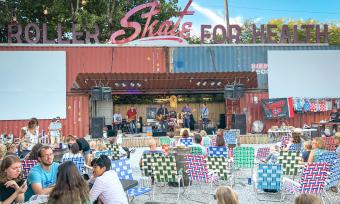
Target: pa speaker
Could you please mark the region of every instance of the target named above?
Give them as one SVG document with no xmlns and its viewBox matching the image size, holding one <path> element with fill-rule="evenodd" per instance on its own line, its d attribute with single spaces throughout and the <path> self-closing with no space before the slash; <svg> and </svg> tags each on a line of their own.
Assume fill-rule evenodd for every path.
<svg viewBox="0 0 340 204">
<path fill-rule="evenodd" d="M 234 85 L 225 85 L 224 90 L 224 98 L 226 99 L 230 99 L 234 98 L 234 87 L 235 89 Z"/>
<path fill-rule="evenodd" d="M 91 134 L 92 138 L 102 138 L 103 136 L 104 119 L 104 117 L 93 117 L 91 120 Z"/>
<path fill-rule="evenodd" d="M 105 101 L 111 101 L 112 99 L 112 91 L 111 87 L 102 87 L 102 93 L 104 102 Z"/>
<path fill-rule="evenodd" d="M 102 101 L 103 98 L 102 89 L 101 87 L 92 87 L 91 90 L 91 100 L 94 101 Z"/>
<path fill-rule="evenodd" d="M 232 129 L 239 129 L 241 135 L 245 135 L 247 131 L 246 128 L 246 115 L 244 114 L 233 114 L 232 117 Z"/>
<path fill-rule="evenodd" d="M 243 97 L 245 88 L 246 87 L 242 84 L 237 84 L 239 85 L 235 85 L 234 93 L 234 97 L 236 98 L 240 98 Z"/>
</svg>

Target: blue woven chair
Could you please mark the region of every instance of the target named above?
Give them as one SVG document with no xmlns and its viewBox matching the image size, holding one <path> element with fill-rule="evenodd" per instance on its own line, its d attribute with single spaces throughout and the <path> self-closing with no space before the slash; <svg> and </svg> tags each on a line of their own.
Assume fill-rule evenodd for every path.
<svg viewBox="0 0 340 204">
<path fill-rule="evenodd" d="M 259 164 L 258 168 L 257 177 L 253 180 L 257 183 L 253 185 L 256 186 L 255 190 L 256 194 L 256 198 L 260 201 L 262 201 L 281 202 L 283 198 L 281 191 L 282 187 L 283 169 L 282 165 L 278 164 Z M 268 200 L 260 199 L 259 196 L 260 193 L 256 190 L 268 190 L 280 192 L 281 196 L 281 200 L 276 200 L 278 199 L 272 200 Z"/>
<path fill-rule="evenodd" d="M 225 142 L 229 145 L 235 145 L 237 144 L 236 133 L 237 132 L 231 131 L 224 131 L 224 138 Z"/>
<path fill-rule="evenodd" d="M 120 179 L 124 179 L 133 180 L 132 171 L 131 166 L 128 160 L 129 159 L 121 159 L 123 160 L 119 160 L 111 161 L 112 170 L 115 170 L 117 174 Z M 127 190 L 127 194 L 130 202 L 136 197 L 147 193 L 153 190 L 151 189 L 153 188 L 143 187 L 137 187 L 139 186 L 132 188 Z"/>
<path fill-rule="evenodd" d="M 208 153 L 210 157 L 223 157 L 227 158 L 228 157 L 227 154 L 228 150 L 227 152 L 227 147 L 211 147 L 213 146 L 209 147 L 209 153 Z"/>
<path fill-rule="evenodd" d="M 66 161 L 72 161 L 77 167 L 79 171 L 79 172 L 83 174 L 85 169 L 85 160 L 83 156 L 79 156 L 75 157 L 63 157 L 62 161 L 61 161 L 62 163 Z"/>
<path fill-rule="evenodd" d="M 301 143 L 296 144 L 296 143 L 292 144 L 291 144 L 288 149 L 288 152 L 300 152 L 301 150 Z"/>
<path fill-rule="evenodd" d="M 112 156 L 112 150 L 103 150 L 101 151 L 96 151 L 95 154 L 95 158 L 101 157 L 99 156 L 101 155 Z"/>
<path fill-rule="evenodd" d="M 189 146 L 193 144 L 193 139 L 191 138 L 180 138 L 179 142 L 180 140 L 180 144 L 181 143 L 185 145 L 185 146 Z"/>
</svg>

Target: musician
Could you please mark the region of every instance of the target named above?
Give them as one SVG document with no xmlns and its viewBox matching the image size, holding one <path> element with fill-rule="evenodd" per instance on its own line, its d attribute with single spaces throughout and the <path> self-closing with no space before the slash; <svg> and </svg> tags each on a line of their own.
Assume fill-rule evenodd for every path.
<svg viewBox="0 0 340 204">
<path fill-rule="evenodd" d="M 133 105 L 132 105 L 128 111 L 127 110 L 127 115 L 128 121 L 130 124 L 130 126 L 132 133 L 137 133 L 137 112 Z"/>
<path fill-rule="evenodd" d="M 158 110 L 157 113 L 157 119 L 158 119 L 160 123 L 161 129 L 167 129 L 167 122 L 166 120 L 169 113 L 167 108 L 166 108 L 164 104 L 162 104 Z"/>
<path fill-rule="evenodd" d="M 190 128 L 190 117 L 192 114 L 192 109 L 190 108 L 188 103 L 186 103 L 184 107 L 182 109 L 182 113 L 184 121 L 183 126 L 185 128 Z"/>
<path fill-rule="evenodd" d="M 340 122 L 340 114 L 338 110 L 337 111 L 337 107 L 333 107 L 332 110 L 332 112 L 330 114 L 330 122 Z M 338 125 L 336 124 L 334 124 L 332 128 L 332 131 L 333 129 L 336 133 L 338 129 Z"/>
<path fill-rule="evenodd" d="M 209 112 L 206 102 L 205 103 L 204 101 L 203 106 L 200 111 L 200 114 L 202 122 L 202 128 L 204 131 L 207 127 L 208 121 Z"/>
<path fill-rule="evenodd" d="M 121 116 L 120 111 L 118 108 L 117 111 L 114 113 L 113 118 L 113 124 L 115 128 L 115 130 L 117 130 L 121 129 L 122 119 L 122 114 Z"/>
</svg>

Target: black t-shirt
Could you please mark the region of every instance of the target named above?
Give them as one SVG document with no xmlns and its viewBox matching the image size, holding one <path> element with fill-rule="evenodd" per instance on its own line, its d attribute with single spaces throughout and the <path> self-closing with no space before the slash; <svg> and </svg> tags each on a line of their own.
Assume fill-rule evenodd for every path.
<svg viewBox="0 0 340 204">
<path fill-rule="evenodd" d="M 0 183 L 0 201 L 2 202 L 9 198 L 15 191 L 15 189 L 10 187 L 6 188 L 5 184 L 4 186 L 5 183 Z M 17 183 L 20 187 L 23 183 L 23 181 L 18 181 Z"/>
<path fill-rule="evenodd" d="M 79 150 L 85 152 L 85 151 L 89 151 L 90 150 L 90 146 L 88 142 L 83 138 L 80 138 L 76 140 L 76 141 L 79 146 Z"/>
<path fill-rule="evenodd" d="M 332 112 L 330 115 L 331 121 L 340 121 L 340 113 L 338 112 Z"/>
</svg>

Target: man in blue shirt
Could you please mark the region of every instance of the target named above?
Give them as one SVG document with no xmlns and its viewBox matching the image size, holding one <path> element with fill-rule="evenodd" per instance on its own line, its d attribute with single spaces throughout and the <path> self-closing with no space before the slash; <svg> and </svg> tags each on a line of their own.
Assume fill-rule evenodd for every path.
<svg viewBox="0 0 340 204">
<path fill-rule="evenodd" d="M 190 128 L 190 116 L 192 113 L 192 109 L 190 108 L 188 103 L 186 103 L 184 107 L 182 109 L 182 113 L 184 120 L 184 122 L 183 127 L 186 128 Z"/>
<path fill-rule="evenodd" d="M 39 195 L 49 195 L 52 190 L 53 189 L 56 182 L 56 179 L 59 165 L 57 163 L 53 162 L 54 156 L 52 148 L 48 146 L 42 146 L 38 151 L 38 160 L 40 163 L 32 168 L 28 176 L 27 181 L 28 189 L 25 194 L 25 201 L 29 201 L 30 197 L 36 194 Z"/>
</svg>

